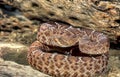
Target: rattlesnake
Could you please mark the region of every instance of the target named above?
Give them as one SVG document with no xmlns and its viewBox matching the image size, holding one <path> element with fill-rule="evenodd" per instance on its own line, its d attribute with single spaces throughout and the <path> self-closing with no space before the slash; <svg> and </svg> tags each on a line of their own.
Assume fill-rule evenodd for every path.
<svg viewBox="0 0 120 77">
<path fill-rule="evenodd" d="M 34 42 L 32 44 L 29 49 L 27 58 L 30 65 L 35 68 L 42 72 L 43 72 L 52 76 L 59 77 L 91 77 L 95 75 L 96 74 L 100 74 L 104 72 L 107 67 L 108 61 L 109 42 L 109 41 L 106 35 L 97 31 L 91 30 L 90 29 L 78 28 L 61 23 L 54 22 L 50 22 L 48 23 L 43 23 L 40 27 L 37 36 L 37 40 Z"/>
</svg>

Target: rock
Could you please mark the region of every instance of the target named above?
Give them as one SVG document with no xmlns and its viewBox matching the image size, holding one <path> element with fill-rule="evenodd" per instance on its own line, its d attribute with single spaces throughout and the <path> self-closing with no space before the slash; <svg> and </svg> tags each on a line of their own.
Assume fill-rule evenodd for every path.
<svg viewBox="0 0 120 77">
<path fill-rule="evenodd" d="M 33 40 L 34 41 L 36 38 L 36 33 L 38 29 L 39 26 L 37 26 L 38 22 L 34 21 L 35 22 L 31 21 L 24 16 L 22 15 L 16 15 L 16 12 L 15 15 L 10 16 L 6 14 L 2 13 L 4 14 L 1 13 L 0 22 L 0 34 L 1 38 L 0 36 L 0 41 L 11 42 L 18 42 L 24 44 L 31 44 Z M 29 37 L 29 41 L 28 39 Z"/>
<path fill-rule="evenodd" d="M 49 76 L 44 74 L 39 72 L 39 71 L 33 69 L 29 66 L 21 65 L 11 61 L 6 61 L 1 58 L 0 59 L 0 77 L 51 77 Z"/>
<path fill-rule="evenodd" d="M 119 60 L 120 56 L 110 56 L 109 61 L 109 72 L 107 77 L 120 77 L 120 58 Z M 119 50 L 118 52 L 120 53 Z"/>
<path fill-rule="evenodd" d="M 14 43 L 10 42 L 9 43 L 5 42 L 0 42 L 0 57 L 6 60 L 9 60 L 14 61 L 21 64 L 26 64 L 24 65 L 28 64 L 26 57 L 28 49 L 28 47 L 24 45 L 18 43 Z"/>
<path fill-rule="evenodd" d="M 44 21 L 59 21 L 64 22 L 70 24 L 74 26 L 78 26 L 88 28 L 94 29 L 102 32 L 108 35 L 111 40 L 111 41 L 115 42 L 119 42 L 120 32 L 120 1 L 116 0 L 106 0 L 108 1 L 102 0 L 68 0 L 18 0 L 14 1 L 6 0 L 2 0 L 3 2 L 4 3 L 14 7 L 20 9 L 20 10 L 24 15 L 25 16 L 31 19 L 38 19 Z"/>
</svg>

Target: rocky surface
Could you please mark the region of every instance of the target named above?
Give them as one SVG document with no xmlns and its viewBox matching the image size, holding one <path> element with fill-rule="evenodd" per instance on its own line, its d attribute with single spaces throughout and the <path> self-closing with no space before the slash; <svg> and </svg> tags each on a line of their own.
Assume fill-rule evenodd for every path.
<svg viewBox="0 0 120 77">
<path fill-rule="evenodd" d="M 78 26 L 88 28 L 94 29 L 102 32 L 108 35 L 111 40 L 112 41 L 116 43 L 120 42 L 120 1 L 118 0 L 11 0 L 1 0 L 3 1 L 2 3 L 8 4 L 10 6 L 16 8 L 18 8 L 24 15 L 25 16 L 30 19 L 35 19 L 43 21 L 58 21 L 70 24 L 74 26 Z"/>
<path fill-rule="evenodd" d="M 29 66 L 21 65 L 11 61 L 6 61 L 0 58 L 0 77 L 51 77 L 49 76 L 44 74 L 39 72 L 39 71 L 33 69 Z"/>
</svg>

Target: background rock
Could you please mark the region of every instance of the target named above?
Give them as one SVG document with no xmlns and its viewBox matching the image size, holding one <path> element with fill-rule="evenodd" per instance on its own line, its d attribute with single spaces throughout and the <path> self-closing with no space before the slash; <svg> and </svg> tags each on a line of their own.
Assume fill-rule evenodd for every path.
<svg viewBox="0 0 120 77">
<path fill-rule="evenodd" d="M 15 8 L 18 8 L 22 13 L 22 14 L 30 19 L 35 19 L 43 21 L 58 21 L 70 24 L 74 26 L 76 26 L 93 29 L 100 31 L 108 35 L 112 42 L 113 41 L 115 43 L 119 43 L 120 41 L 120 1 L 118 0 L 12 0 L 14 1 L 6 0 L 2 0 L 3 2 L 4 3 L 9 5 Z"/>
<path fill-rule="evenodd" d="M 39 72 L 39 71 L 33 69 L 29 66 L 27 66 L 21 65 L 11 61 L 4 61 L 4 60 L 0 58 L 0 77 L 51 77 L 49 76 L 44 74 Z"/>
</svg>

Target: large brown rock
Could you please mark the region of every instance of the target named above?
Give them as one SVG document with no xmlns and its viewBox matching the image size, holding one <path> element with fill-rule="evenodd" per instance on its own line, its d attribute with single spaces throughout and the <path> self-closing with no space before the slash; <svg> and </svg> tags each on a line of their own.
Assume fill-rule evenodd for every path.
<svg viewBox="0 0 120 77">
<path fill-rule="evenodd" d="M 31 19 L 39 19 L 43 21 L 60 21 L 68 23 L 74 26 L 78 26 L 98 30 L 105 33 L 105 34 L 109 35 L 109 38 L 113 40 L 115 42 L 120 42 L 120 1 L 116 0 L 13 0 L 15 1 L 7 0 L 3 0 L 3 2 L 1 2 L 17 8 L 27 17 Z"/>
<path fill-rule="evenodd" d="M 1 57 L 0 60 L 0 77 L 52 77 L 47 75 L 46 75 L 38 71 L 33 69 L 29 66 L 22 65 L 11 61 L 7 61 L 2 59 Z"/>
</svg>

